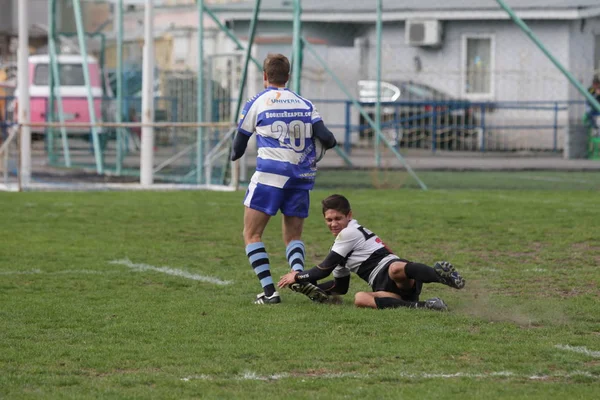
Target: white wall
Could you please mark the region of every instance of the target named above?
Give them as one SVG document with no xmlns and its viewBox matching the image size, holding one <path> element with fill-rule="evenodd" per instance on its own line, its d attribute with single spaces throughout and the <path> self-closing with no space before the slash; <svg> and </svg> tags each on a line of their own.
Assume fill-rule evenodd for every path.
<svg viewBox="0 0 600 400">
<path fill-rule="evenodd" d="M 492 100 L 512 101 L 523 100 L 546 100 L 566 97 L 564 86 L 559 82 L 553 83 L 560 75 L 548 59 L 522 31 L 510 21 L 445 21 L 443 25 L 444 34 L 442 46 L 437 48 L 417 47 L 407 46 L 404 41 L 404 23 L 385 24 L 383 36 L 383 76 L 388 80 L 413 80 L 428 83 L 453 96 L 461 96 L 462 62 L 462 36 L 468 34 L 480 34 L 493 35 L 495 42 L 495 92 Z M 568 63 L 568 46 L 569 34 L 568 25 L 563 22 L 530 22 L 530 27 L 551 53 L 563 63 Z M 366 36 L 370 45 L 369 68 L 370 79 L 375 76 L 375 27 L 371 27 Z M 422 69 L 419 73 L 415 68 L 414 59 L 417 55 L 421 59 Z"/>
<path fill-rule="evenodd" d="M 563 101 L 576 98 L 568 80 L 526 34 L 511 21 L 502 21 L 446 21 L 443 25 L 444 30 L 443 45 L 438 48 L 411 47 L 404 44 L 404 24 L 386 24 L 384 28 L 383 75 L 385 80 L 413 80 L 429 84 L 456 97 L 462 97 L 463 64 L 463 35 L 476 34 L 492 35 L 495 44 L 494 79 L 494 93 L 488 100 L 501 102 L 520 101 Z M 599 29 L 596 23 L 589 24 L 583 32 L 574 32 L 573 23 L 566 21 L 525 21 L 549 52 L 566 68 L 573 72 L 590 71 L 593 54 L 593 36 L 589 32 Z M 554 144 L 554 132 L 552 128 L 542 129 L 506 129 L 501 127 L 508 125 L 554 125 L 554 115 L 553 111 L 508 109 L 499 109 L 485 115 L 486 125 L 496 127 L 489 130 L 488 141 L 503 146 L 524 148 L 537 147 L 551 148 Z M 370 43 L 369 70 L 370 79 L 375 76 L 375 26 L 368 30 L 367 39 Z M 559 112 L 558 124 L 567 127 L 569 120 L 569 112 Z M 559 129 L 558 144 L 562 148 L 567 129 Z M 420 57 L 423 69 L 419 72 L 415 70 L 413 57 Z"/>
<path fill-rule="evenodd" d="M 10 0 L 0 0 L 0 9 L 2 10 L 0 13 L 0 33 L 12 33 L 14 26 L 16 29 L 16 24 L 13 24 L 13 14 L 12 10 L 13 4 L 17 5 L 16 1 Z"/>
<path fill-rule="evenodd" d="M 463 35 L 478 34 L 491 35 L 494 41 L 493 94 L 484 100 L 503 102 L 518 101 L 564 101 L 576 98 L 568 80 L 526 34 L 510 20 L 497 21 L 443 21 L 443 44 L 438 48 L 413 47 L 405 44 L 404 22 L 385 23 L 383 33 L 382 76 L 384 80 L 412 80 L 426 83 L 456 97 L 463 97 Z M 327 62 L 329 67 L 352 93 L 356 95 L 356 82 L 360 79 L 373 79 L 376 75 L 376 45 L 375 24 L 318 24 L 304 23 L 303 30 L 304 36 L 323 39 L 328 45 L 319 46 L 319 52 Z M 498 109 L 485 115 L 487 125 L 496 127 L 489 131 L 488 141 L 519 148 L 542 147 L 551 148 L 554 144 L 554 110 Z M 600 33 L 599 21 L 595 20 L 588 21 L 581 32 L 579 21 L 525 21 L 551 54 L 570 71 L 589 71 L 593 55 L 594 32 Z M 305 51 L 302 95 L 310 98 L 345 99 L 345 95 L 310 54 Z M 259 23 L 258 36 L 291 36 L 291 24 L 271 22 L 267 24 Z M 344 124 L 343 105 L 318 105 L 327 123 Z M 558 144 L 562 148 L 569 121 L 569 112 L 559 112 L 558 123 L 564 127 L 559 131 Z M 260 45 L 259 57 L 261 61 L 268 51 L 291 52 L 289 45 Z M 335 45 L 359 37 L 364 38 L 364 46 L 344 47 Z M 549 126 L 544 129 L 504 129 L 505 125 L 542 125 Z M 248 24 L 236 24 L 235 29 L 239 36 L 247 35 Z M 422 70 L 416 70 L 415 57 L 420 59 Z M 352 123 L 358 123 L 358 114 L 354 111 Z M 335 133 L 340 138 L 343 132 L 339 131 Z"/>
</svg>

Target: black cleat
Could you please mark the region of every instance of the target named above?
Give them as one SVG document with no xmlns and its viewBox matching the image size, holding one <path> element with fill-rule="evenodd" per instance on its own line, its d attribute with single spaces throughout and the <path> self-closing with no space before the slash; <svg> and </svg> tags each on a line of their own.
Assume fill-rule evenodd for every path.
<svg viewBox="0 0 600 400">
<path fill-rule="evenodd" d="M 466 281 L 462 277 L 455 269 L 451 263 L 444 261 L 440 261 L 435 264 L 433 268 L 439 276 L 440 282 L 446 285 L 456 289 L 462 289 L 465 285 Z"/>
<path fill-rule="evenodd" d="M 304 283 L 293 283 L 288 286 L 293 291 L 303 294 L 310 298 L 313 302 L 322 303 L 328 302 L 329 296 L 321 289 L 315 285 L 311 283 L 306 282 Z"/>
<path fill-rule="evenodd" d="M 264 292 L 257 295 L 254 304 L 276 304 L 281 303 L 281 299 L 279 293 L 276 291 L 269 297 L 266 296 Z"/>
<path fill-rule="evenodd" d="M 424 308 L 433 310 L 438 311 L 447 311 L 448 309 L 447 305 L 446 304 L 442 299 L 438 298 L 430 298 L 432 299 L 425 300 L 425 303 Z"/>
</svg>

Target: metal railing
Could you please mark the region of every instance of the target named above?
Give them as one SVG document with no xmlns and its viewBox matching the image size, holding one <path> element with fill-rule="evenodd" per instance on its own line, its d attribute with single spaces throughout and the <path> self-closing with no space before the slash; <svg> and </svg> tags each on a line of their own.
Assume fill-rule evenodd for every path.
<svg viewBox="0 0 600 400">
<path fill-rule="evenodd" d="M 438 150 L 491 151 L 517 151 L 522 150 L 559 152 L 563 149 L 562 140 L 572 127 L 581 123 L 585 110 L 585 101 L 554 101 L 518 101 L 482 102 L 460 101 L 420 101 L 382 102 L 381 128 L 387 139 L 399 148 L 429 149 L 434 153 Z M 335 132 L 347 155 L 352 152 L 353 147 L 372 146 L 374 136 L 372 128 L 364 119 L 351 101 L 331 99 L 316 99 L 312 101 L 321 112 L 327 126 Z M 374 103 L 359 103 L 374 118 Z M 229 103 L 231 99 L 213 99 L 214 104 Z M 229 116 L 211 115 L 214 120 L 226 120 Z"/>
</svg>

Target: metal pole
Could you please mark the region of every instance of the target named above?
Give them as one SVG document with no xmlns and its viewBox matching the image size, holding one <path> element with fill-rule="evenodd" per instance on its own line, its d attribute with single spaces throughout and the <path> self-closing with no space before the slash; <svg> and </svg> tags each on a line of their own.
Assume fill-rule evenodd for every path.
<svg viewBox="0 0 600 400">
<path fill-rule="evenodd" d="M 215 23 L 220 29 L 222 31 L 236 44 L 239 50 L 246 48 L 231 31 L 231 30 L 224 25 L 209 7 L 205 7 L 204 11 Z M 256 58 L 252 57 L 251 61 L 252 60 L 255 64 L 259 70 L 262 70 L 262 65 Z"/>
<path fill-rule="evenodd" d="M 204 83 L 204 13 L 205 9 L 204 0 L 197 0 L 198 12 L 198 32 L 197 36 L 198 44 L 197 87 L 197 118 L 198 122 L 205 122 L 204 108 L 205 110 Z M 202 127 L 198 127 L 197 132 L 196 166 L 196 181 L 199 185 L 202 181 L 204 162 L 204 149 L 205 129 Z M 210 184 L 210 177 L 207 175 L 205 184 Z"/>
<path fill-rule="evenodd" d="M 485 151 L 485 144 L 486 146 L 485 139 L 486 134 L 485 125 L 485 117 L 486 109 L 485 104 L 482 103 L 480 106 L 481 114 L 480 122 L 481 126 L 480 134 L 481 136 L 479 141 L 480 151 L 483 152 Z"/>
<path fill-rule="evenodd" d="M 154 127 L 149 125 L 154 119 L 154 65 L 153 20 L 153 0 L 145 0 L 145 15 L 142 80 L 142 123 L 146 125 L 142 125 L 141 144 L 140 173 L 140 181 L 141 185 L 151 185 L 153 182 L 153 168 L 154 156 L 153 152 L 154 146 Z"/>
<path fill-rule="evenodd" d="M 53 10 L 56 0 L 49 0 L 48 3 L 49 8 L 48 13 L 48 17 L 49 25 L 47 30 L 48 38 L 49 54 L 50 56 L 48 64 L 48 77 L 49 95 L 45 102 L 45 120 L 51 123 L 55 121 L 56 114 L 55 97 L 55 91 L 54 89 L 56 84 L 54 73 L 54 65 L 56 61 L 51 48 L 51 38 L 53 38 L 55 34 L 51 26 L 55 16 Z M 49 162 L 52 164 L 56 163 L 56 156 L 54 147 L 54 133 L 55 129 L 52 127 L 44 128 L 44 140 Z"/>
<path fill-rule="evenodd" d="M 60 80 L 59 65 L 55 39 L 56 35 L 56 0 L 49 0 L 49 6 L 48 43 L 51 73 L 49 76 L 50 80 L 50 101 L 48 113 L 48 118 L 49 122 L 53 122 L 55 118 L 54 98 L 57 100 L 58 118 L 62 126 L 65 122 L 62 98 L 60 86 L 61 86 Z M 60 127 L 63 150 L 64 160 L 66 167 L 71 167 L 71 162 L 68 138 L 65 126 Z M 49 127 L 48 144 L 48 150 L 51 160 L 54 149 L 53 129 Z"/>
<path fill-rule="evenodd" d="M 118 0 L 116 11 L 117 37 L 116 48 L 116 67 L 117 71 L 116 84 L 116 123 L 123 123 L 123 38 L 123 22 L 123 0 Z M 117 128 L 116 132 L 117 136 L 117 156 L 116 171 L 117 175 L 121 175 L 124 155 L 124 139 L 126 134 L 123 128 Z"/>
<path fill-rule="evenodd" d="M 292 66 L 291 70 L 293 81 L 293 90 L 299 95 L 301 91 L 301 60 L 302 54 L 301 19 L 302 9 L 300 0 L 294 0 L 293 23 L 293 43 Z"/>
<path fill-rule="evenodd" d="M 347 101 L 345 103 L 345 132 L 344 149 L 347 154 L 350 154 L 351 150 L 351 134 L 352 130 L 351 123 L 351 102 Z"/>
<path fill-rule="evenodd" d="M 245 51 L 244 64 L 242 72 L 236 105 L 234 112 L 231 117 L 234 123 L 236 122 L 238 117 L 240 114 L 243 100 L 244 88 L 246 83 L 249 63 L 251 56 L 260 8 L 261 0 L 256 0 L 253 11 L 253 16 L 250 25 L 247 45 Z M 231 180 L 234 184 L 237 191 L 237 185 L 239 181 L 239 172 L 238 168 L 239 164 L 239 160 L 234 162 L 233 162 L 228 165 L 231 169 Z M 224 170 L 223 176 L 223 180 L 225 180 L 226 170 Z M 262 66 L 260 68 L 262 71 Z"/>
<path fill-rule="evenodd" d="M 553 151 L 555 152 L 557 151 L 558 127 L 558 118 L 559 106 L 558 102 L 554 102 L 554 116 L 553 137 Z"/>
<path fill-rule="evenodd" d="M 73 5 L 75 17 L 75 21 L 77 26 L 77 33 L 79 45 L 82 57 L 82 63 L 84 79 L 87 90 L 87 94 L 89 118 L 92 126 L 91 127 L 96 166 L 96 170 L 98 174 L 103 174 L 103 164 L 97 126 L 96 125 L 95 98 L 94 100 L 91 90 L 91 84 L 87 56 L 88 58 L 85 33 L 80 2 L 80 0 L 73 0 Z"/>
<path fill-rule="evenodd" d="M 382 0 L 377 0 L 377 10 L 376 33 L 376 67 L 377 93 L 375 115 L 375 121 L 378 131 L 381 131 L 381 56 L 382 51 L 381 47 L 382 39 Z M 375 135 L 375 161 L 377 169 L 381 167 L 380 140 L 380 135 Z"/>
<path fill-rule="evenodd" d="M 423 190 L 427 190 L 427 186 L 419 178 L 404 158 L 384 136 L 381 131 L 365 110 L 352 95 L 333 71 L 329 67 L 325 61 L 306 39 L 303 37 L 304 46 L 316 59 L 326 71 L 333 79 L 339 88 L 340 88 L 369 124 L 375 131 L 376 135 L 382 136 L 382 140 L 400 162 L 404 165 L 408 172 L 417 182 Z M 334 148 L 339 155 L 343 151 L 337 146 Z"/>
<path fill-rule="evenodd" d="M 27 125 L 20 125 L 30 123 L 30 106 L 28 61 L 29 53 L 29 36 L 28 32 L 29 26 L 28 14 L 29 10 L 29 0 L 20 0 L 18 3 L 18 94 L 18 117 L 20 134 L 20 185 L 25 186 L 29 185 L 31 178 L 31 128 Z"/>
<path fill-rule="evenodd" d="M 502 0 L 497 0 L 498 4 L 505 10 L 510 17 L 525 33 L 549 59 L 567 78 L 577 89 L 582 95 L 584 95 L 591 105 L 596 111 L 600 112 L 600 104 L 572 74 L 548 51 L 542 43 L 525 23 L 522 19 L 521 20 L 507 4 Z"/>
<path fill-rule="evenodd" d="M 250 60 L 252 48 L 254 41 L 259 12 L 260 8 L 261 0 L 256 0 L 254 7 L 252 20 L 251 21 L 249 31 L 248 43 L 245 50 L 244 65 L 242 71 L 242 75 L 240 81 L 240 85 L 238 93 L 237 103 L 235 113 L 233 113 L 232 118 L 236 121 L 241 111 L 241 106 L 243 102 L 243 98 L 244 88 L 246 83 L 247 77 L 248 65 Z M 262 65 L 260 68 L 262 69 Z"/>
<path fill-rule="evenodd" d="M 256 69 L 258 68 L 250 67 L 248 73 L 248 93 L 259 93 L 262 89 L 262 68 Z M 245 182 L 248 180 L 248 157 L 249 159 L 248 151 L 246 151 L 239 161 L 240 168 L 239 175 L 239 180 Z M 258 50 L 257 47 L 252 47 L 251 53 L 255 56 Z M 256 137 L 251 138 L 251 143 L 256 143 Z"/>
</svg>

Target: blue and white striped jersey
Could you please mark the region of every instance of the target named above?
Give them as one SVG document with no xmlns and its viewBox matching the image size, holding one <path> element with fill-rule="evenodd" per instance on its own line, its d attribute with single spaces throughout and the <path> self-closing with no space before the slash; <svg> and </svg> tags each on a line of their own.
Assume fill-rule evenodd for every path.
<svg viewBox="0 0 600 400">
<path fill-rule="evenodd" d="M 271 86 L 247 102 L 241 114 L 238 127 L 238 131 L 250 137 L 256 131 L 258 152 L 256 170 L 251 182 L 282 188 L 307 189 L 313 189 L 316 173 L 315 150 L 312 138 L 312 125 L 322 119 L 312 103 L 286 88 L 278 89 Z"/>
</svg>

